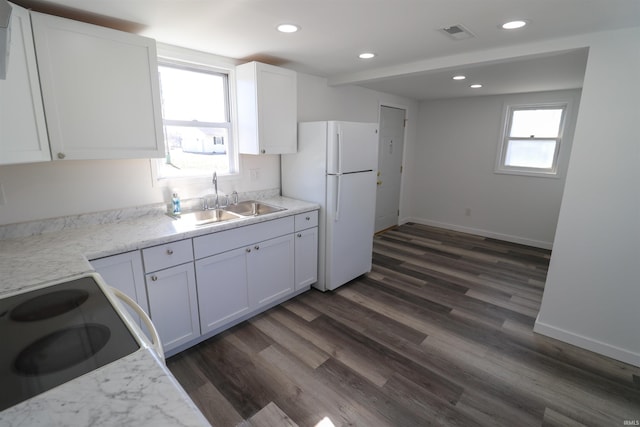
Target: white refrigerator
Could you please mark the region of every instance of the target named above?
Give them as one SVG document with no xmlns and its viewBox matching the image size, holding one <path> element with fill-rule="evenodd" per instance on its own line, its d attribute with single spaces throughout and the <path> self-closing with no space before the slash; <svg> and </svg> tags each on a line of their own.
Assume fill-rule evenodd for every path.
<svg viewBox="0 0 640 427">
<path fill-rule="evenodd" d="M 376 173 L 378 166 L 378 137 L 377 124 L 336 121 L 304 122 L 298 124 L 298 153 L 281 155 L 282 195 L 317 203 L 321 206 L 319 214 L 319 251 L 318 282 L 313 286 L 323 291 L 332 290 L 371 270 L 376 198 Z"/>
</svg>

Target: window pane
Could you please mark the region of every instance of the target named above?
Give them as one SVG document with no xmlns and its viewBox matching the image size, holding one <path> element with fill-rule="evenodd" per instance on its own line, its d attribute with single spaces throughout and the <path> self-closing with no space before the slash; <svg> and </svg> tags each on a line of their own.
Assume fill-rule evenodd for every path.
<svg viewBox="0 0 640 427">
<path fill-rule="evenodd" d="M 554 138 L 559 136 L 560 126 L 563 110 L 564 109 L 559 108 L 555 109 L 532 109 L 514 110 L 513 113 L 510 134 L 511 137 L 530 137 L 534 136 L 538 138 Z"/>
<path fill-rule="evenodd" d="M 223 173 L 228 172 L 229 164 L 227 156 L 228 132 L 227 128 L 194 127 L 178 126 L 165 126 L 165 131 L 168 149 L 165 165 L 161 168 L 163 177 L 193 176 L 213 174 L 213 170 Z"/>
<path fill-rule="evenodd" d="M 556 140 L 509 140 L 508 143 L 504 165 L 510 167 L 521 167 L 536 168 L 551 169 L 553 166 L 556 144 Z"/>
<path fill-rule="evenodd" d="M 159 66 L 163 114 L 165 120 L 195 121 L 220 123 L 229 121 L 226 109 L 226 89 L 225 76 L 221 74 L 208 73 L 163 66 Z"/>
</svg>

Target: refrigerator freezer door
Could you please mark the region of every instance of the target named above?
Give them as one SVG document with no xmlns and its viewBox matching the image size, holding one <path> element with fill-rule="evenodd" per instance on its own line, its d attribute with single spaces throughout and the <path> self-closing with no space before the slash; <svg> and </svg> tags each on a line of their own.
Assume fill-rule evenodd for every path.
<svg viewBox="0 0 640 427">
<path fill-rule="evenodd" d="M 369 172 L 355 173 L 338 176 L 327 175 L 326 247 L 325 274 L 325 289 L 332 290 L 357 277 L 371 270 L 375 209 L 376 179 L 374 171 Z M 339 208 L 339 215 L 336 219 L 336 212 Z"/>
<path fill-rule="evenodd" d="M 328 122 L 327 161 L 327 174 L 345 173 L 370 170 L 377 170 L 378 142 L 377 125 L 373 123 L 337 122 Z"/>
</svg>

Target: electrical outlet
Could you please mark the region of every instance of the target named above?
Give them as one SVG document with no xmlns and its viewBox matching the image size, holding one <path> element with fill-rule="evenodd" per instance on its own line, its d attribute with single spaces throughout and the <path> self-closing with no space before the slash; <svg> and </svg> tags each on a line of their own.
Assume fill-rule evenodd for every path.
<svg viewBox="0 0 640 427">
<path fill-rule="evenodd" d="M 465 216 L 471 216 L 471 209 L 469 208 L 465 208 Z"/>
<path fill-rule="evenodd" d="M 2 185 L 0 182 L 0 205 L 4 205 L 5 203 L 5 199 L 4 190 Z"/>
</svg>

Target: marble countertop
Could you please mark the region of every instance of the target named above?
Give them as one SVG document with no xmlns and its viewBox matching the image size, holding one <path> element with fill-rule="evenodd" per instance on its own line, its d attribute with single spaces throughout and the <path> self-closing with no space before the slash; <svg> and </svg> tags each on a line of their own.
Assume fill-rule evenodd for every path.
<svg viewBox="0 0 640 427">
<path fill-rule="evenodd" d="M 143 426 L 171 425 L 180 426 L 210 425 L 162 362 L 160 362 L 150 349 L 143 348 L 135 353 L 5 410 L 0 412 L 0 425 L 15 426 L 95 425 L 114 426 L 130 425 Z M 318 209 L 319 205 L 282 197 L 261 200 L 267 203 L 286 208 L 286 210 L 256 217 L 245 218 L 199 227 L 176 220 L 159 212 L 118 221 L 76 225 L 72 221 L 57 231 L 25 237 L 13 237 L 0 240 L 0 297 L 41 286 L 46 283 L 94 271 L 89 260 L 256 223 Z"/>
<path fill-rule="evenodd" d="M 162 213 L 157 213 L 110 223 L 89 224 L 75 228 L 71 225 L 59 231 L 24 237 L 0 239 L 0 296 L 36 286 L 42 283 L 93 271 L 88 261 L 94 259 L 202 235 L 287 216 L 320 208 L 316 204 L 283 197 L 275 197 L 262 200 L 266 203 L 286 208 L 286 210 L 256 217 L 250 217 L 202 226 L 197 226 L 176 220 Z"/>
</svg>

